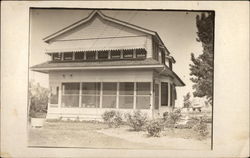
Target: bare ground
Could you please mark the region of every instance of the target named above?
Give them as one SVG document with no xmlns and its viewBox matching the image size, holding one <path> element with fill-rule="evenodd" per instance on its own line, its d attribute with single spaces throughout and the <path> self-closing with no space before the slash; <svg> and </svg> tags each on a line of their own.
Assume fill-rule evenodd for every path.
<svg viewBox="0 0 250 158">
<path fill-rule="evenodd" d="M 125 126 L 118 128 L 108 128 L 106 124 L 95 122 L 46 122 L 44 127 L 40 128 L 29 128 L 29 138 L 28 142 L 29 146 L 36 147 L 36 146 L 43 147 L 71 147 L 94 148 L 113 148 L 136 149 L 190 149 L 199 150 L 203 149 L 208 150 L 210 149 L 210 139 L 200 140 L 195 139 L 192 131 L 185 129 L 179 129 L 169 130 L 163 131 L 161 137 L 148 137 L 145 131 L 136 132 L 129 130 L 129 127 Z"/>
</svg>

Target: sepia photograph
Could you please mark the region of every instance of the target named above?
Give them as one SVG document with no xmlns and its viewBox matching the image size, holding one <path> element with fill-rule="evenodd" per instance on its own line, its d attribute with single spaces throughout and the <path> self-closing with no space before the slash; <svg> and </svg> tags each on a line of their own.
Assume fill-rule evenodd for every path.
<svg viewBox="0 0 250 158">
<path fill-rule="evenodd" d="M 87 157 L 130 158 L 144 157 L 151 158 L 212 157 L 249 157 L 249 21 L 249 2 L 240 1 L 116 1 L 2 1 L 1 6 L 1 62 L 0 137 L 0 156 L 5 158 L 34 157 Z"/>
<path fill-rule="evenodd" d="M 48 8 L 30 8 L 29 51 L 29 68 L 28 125 L 28 147 L 69 147 L 118 149 L 178 149 L 201 150 L 212 150 L 213 128 L 213 86 L 214 64 L 214 25 L 215 11 L 160 10 L 82 9 Z"/>
</svg>

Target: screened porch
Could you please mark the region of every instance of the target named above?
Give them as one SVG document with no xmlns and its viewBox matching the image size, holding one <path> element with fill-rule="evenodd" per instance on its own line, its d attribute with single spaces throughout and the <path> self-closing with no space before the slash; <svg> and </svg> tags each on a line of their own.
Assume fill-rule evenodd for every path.
<svg viewBox="0 0 250 158">
<path fill-rule="evenodd" d="M 150 82 L 70 82 L 66 82 L 61 84 L 61 102 L 62 103 L 58 104 L 60 99 L 59 94 L 52 94 L 50 100 L 53 107 L 70 108 L 98 108 L 121 109 L 150 109 L 152 104 L 151 99 L 152 90 Z M 57 90 L 56 93 L 60 93 Z"/>
</svg>

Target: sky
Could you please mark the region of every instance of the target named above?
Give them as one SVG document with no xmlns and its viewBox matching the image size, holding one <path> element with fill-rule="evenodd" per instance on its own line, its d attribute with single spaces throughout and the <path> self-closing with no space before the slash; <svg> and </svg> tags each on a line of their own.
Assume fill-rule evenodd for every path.
<svg viewBox="0 0 250 158">
<path fill-rule="evenodd" d="M 190 80 L 190 75 L 189 64 L 191 64 L 191 53 L 193 53 L 197 56 L 202 53 L 202 47 L 201 43 L 196 41 L 197 35 L 196 16 L 202 14 L 199 12 L 171 11 L 154 11 L 124 10 L 101 10 L 105 15 L 140 26 L 157 32 L 168 49 L 171 55 L 175 58 L 176 62 L 173 66 L 173 69 L 186 85 L 185 87 L 177 87 L 177 97 L 176 106 L 182 106 L 183 102 L 183 96 L 188 92 L 193 92 L 192 87 L 193 83 Z M 49 60 L 49 56 L 44 53 L 45 44 L 42 39 L 47 36 L 75 22 L 87 17 L 92 10 L 75 10 L 69 9 L 65 10 L 59 9 L 32 9 L 30 12 L 30 60 L 29 65 L 32 66 Z M 30 79 L 40 83 L 43 87 L 48 87 L 48 75 L 46 74 L 30 71 Z"/>
</svg>

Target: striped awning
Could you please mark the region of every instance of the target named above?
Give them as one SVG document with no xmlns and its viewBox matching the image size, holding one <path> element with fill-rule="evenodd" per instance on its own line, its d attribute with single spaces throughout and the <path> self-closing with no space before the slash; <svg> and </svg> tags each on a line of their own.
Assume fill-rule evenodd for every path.
<svg viewBox="0 0 250 158">
<path fill-rule="evenodd" d="M 146 42 L 147 40 L 145 36 L 135 36 L 131 37 L 118 37 L 102 38 L 96 39 L 98 38 L 92 39 L 84 39 L 70 40 L 56 41 L 50 44 L 48 44 L 48 46 L 45 50 L 46 53 L 50 53 L 67 52 L 72 52 L 91 51 L 111 50 L 130 49 L 146 48 Z"/>
</svg>

